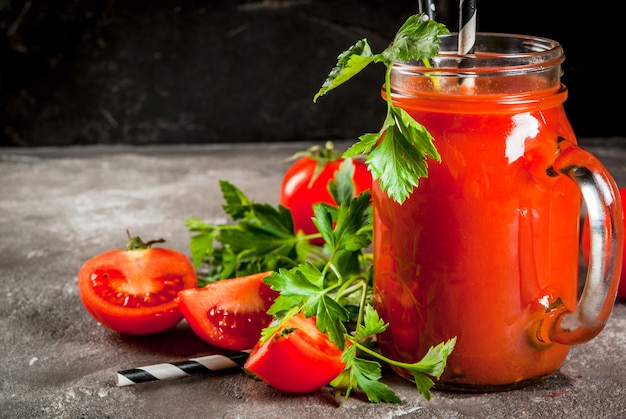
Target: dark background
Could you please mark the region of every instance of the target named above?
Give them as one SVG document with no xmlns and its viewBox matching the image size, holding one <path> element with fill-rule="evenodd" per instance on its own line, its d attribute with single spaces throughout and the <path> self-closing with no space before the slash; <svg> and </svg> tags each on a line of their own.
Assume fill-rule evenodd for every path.
<svg viewBox="0 0 626 419">
<path fill-rule="evenodd" d="M 0 0 L 0 146 L 30 146 L 111 143 L 154 144 L 349 139 L 380 128 L 385 109 L 379 93 L 384 71 L 382 65 L 372 66 L 357 78 L 313 104 L 312 99 L 341 52 L 365 36 L 377 53 L 384 48 L 407 17 L 418 11 L 417 1 L 250 0 L 246 1 L 104 0 Z M 624 77 L 620 56 L 625 38 L 618 23 L 619 13 L 598 2 L 597 8 L 578 7 L 566 0 L 534 0 L 520 1 L 478 0 L 478 31 L 521 33 L 549 37 L 562 42 L 566 55 L 563 80 L 571 93 L 565 106 L 578 138 L 626 136 L 626 130 L 619 119 L 623 117 Z M 457 2 L 438 1 L 436 19 L 457 31 Z"/>
</svg>

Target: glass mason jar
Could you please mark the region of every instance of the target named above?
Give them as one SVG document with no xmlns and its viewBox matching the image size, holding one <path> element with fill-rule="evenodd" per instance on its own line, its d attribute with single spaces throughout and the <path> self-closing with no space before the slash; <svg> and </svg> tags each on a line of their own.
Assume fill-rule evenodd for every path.
<svg viewBox="0 0 626 419">
<path fill-rule="evenodd" d="M 602 164 L 589 153 L 579 147 L 563 107 L 568 92 L 560 79 L 564 53 L 559 43 L 545 38 L 507 34 L 478 33 L 475 56 L 457 56 L 457 34 L 443 36 L 439 54 L 426 66 L 421 63 L 395 63 L 390 77 L 393 105 L 404 109 L 431 133 L 443 161 L 430 163 L 428 177 L 420 179 L 419 185 L 402 205 L 389 198 L 375 181 L 373 186 L 374 236 L 374 305 L 389 326 L 378 338 L 382 354 L 402 362 L 417 362 L 430 347 L 457 336 L 456 346 L 435 388 L 462 391 L 495 391 L 520 387 L 540 380 L 556 372 L 565 360 L 571 345 L 587 342 L 603 329 L 614 303 L 622 263 L 623 229 L 621 202 L 615 182 Z M 579 234 L 581 195 L 592 220 L 591 261 L 582 295 L 578 294 Z M 411 380 L 412 374 L 397 368 L 399 374 Z"/>
</svg>

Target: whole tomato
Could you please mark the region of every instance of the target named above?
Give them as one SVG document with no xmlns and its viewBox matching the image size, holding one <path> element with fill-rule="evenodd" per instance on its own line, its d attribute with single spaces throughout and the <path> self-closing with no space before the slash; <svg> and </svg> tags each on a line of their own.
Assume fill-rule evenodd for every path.
<svg viewBox="0 0 626 419">
<path fill-rule="evenodd" d="M 267 327 L 273 317 L 266 313 L 279 294 L 263 282 L 263 278 L 272 273 L 269 271 L 242 277 L 223 280 L 211 283 L 204 287 L 185 290 L 178 294 L 178 306 L 192 329 L 199 337 L 211 344 L 222 348 L 234 350 L 247 350 L 252 348 L 259 339 L 263 328 Z"/>
<path fill-rule="evenodd" d="M 142 335 L 158 333 L 173 327 L 182 320 L 183 316 L 177 305 L 176 298 L 180 291 L 196 287 L 197 281 L 196 271 L 188 257 L 177 251 L 165 248 L 150 248 L 153 243 L 163 242 L 162 239 L 146 242 L 130 235 L 126 250 L 110 250 L 93 257 L 82 266 L 78 274 L 78 285 L 81 299 L 86 310 L 93 318 L 103 325 L 120 333 Z"/>
<path fill-rule="evenodd" d="M 329 339 L 327 335 L 320 332 L 315 323 L 315 318 L 306 318 L 302 313 L 291 318 L 274 332 L 268 339 L 257 343 L 251 352 L 245 364 L 244 368 L 262 380 L 267 384 L 279 390 L 292 393 L 304 393 L 317 390 L 327 385 L 345 369 L 345 363 L 341 361 L 342 353 Z"/>
<path fill-rule="evenodd" d="M 583 224 L 581 243 L 584 258 L 587 264 L 589 263 L 590 243 L 590 232 L 589 221 L 588 217 L 585 217 Z M 617 293 L 617 297 L 622 299 L 626 299 L 626 269 L 622 268 L 619 285 Z M 620 188 L 619 191 L 622 203 L 626 203 L 626 188 Z M 626 262 L 626 246 L 625 244 L 623 254 L 623 261 Z M 626 220 L 625 222 L 625 229 L 626 227 Z"/>
<path fill-rule="evenodd" d="M 321 202 L 336 205 L 328 189 L 329 182 L 334 179 L 341 164 L 344 160 L 339 152 L 335 150 L 329 141 L 325 148 L 313 147 L 303 153 L 295 154 L 301 157 L 290 166 L 284 175 L 280 191 L 279 203 L 291 210 L 295 232 L 301 231 L 306 235 L 319 233 L 313 222 L 313 205 Z M 355 196 L 366 190 L 371 190 L 372 176 L 364 162 L 353 158 L 354 168 L 353 180 Z M 323 243 L 320 238 L 312 241 L 319 244 Z"/>
</svg>

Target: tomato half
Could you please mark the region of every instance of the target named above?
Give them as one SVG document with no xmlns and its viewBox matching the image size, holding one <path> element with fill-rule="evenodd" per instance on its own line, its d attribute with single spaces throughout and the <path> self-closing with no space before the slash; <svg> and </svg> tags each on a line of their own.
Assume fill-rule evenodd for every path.
<svg viewBox="0 0 626 419">
<path fill-rule="evenodd" d="M 585 217 L 583 224 L 581 243 L 582 250 L 584 258 L 587 264 L 589 263 L 590 243 L 590 232 L 589 221 L 588 217 Z M 626 270 L 623 265 L 622 269 L 617 293 L 617 297 L 622 299 L 626 299 Z M 620 188 L 619 191 L 622 203 L 626 205 L 626 188 Z M 626 263 L 626 244 L 623 251 L 623 263 Z M 626 230 L 626 218 L 624 224 Z"/>
<path fill-rule="evenodd" d="M 186 290 L 179 293 L 178 298 L 178 306 L 192 329 L 199 337 L 211 344 L 222 348 L 234 350 L 247 350 L 252 348 L 259 339 L 262 329 L 268 326 L 273 318 L 267 312 L 274 300 L 279 294 L 262 281 L 267 276 L 272 272 L 264 272 L 243 277 L 223 280 L 211 283 L 204 287 Z"/>
<path fill-rule="evenodd" d="M 195 269 L 187 256 L 175 250 L 164 248 L 148 248 L 127 250 L 111 250 L 100 254 L 87 261 L 81 268 L 78 274 L 78 286 L 82 302 L 88 313 L 101 324 L 120 333 L 140 335 L 159 333 L 173 327 L 182 320 L 183 316 L 178 308 L 176 301 L 177 294 L 182 290 L 196 287 L 197 279 Z"/>
<path fill-rule="evenodd" d="M 316 326 L 314 318 L 306 318 L 302 314 L 291 318 L 267 340 L 256 344 L 243 367 L 271 386 L 282 391 L 294 393 L 304 393 L 317 390 L 327 385 L 344 370 L 345 364 L 341 361 L 342 351 L 331 342 L 326 334 L 322 334 Z"/>
<path fill-rule="evenodd" d="M 297 160 L 284 174 L 280 190 L 279 203 L 291 210 L 294 223 L 295 232 L 301 231 L 308 235 L 318 232 L 312 220 L 313 215 L 313 205 L 321 202 L 336 205 L 328 189 L 329 182 L 334 179 L 341 164 L 344 160 L 336 151 L 327 148 L 304 156 Z M 353 158 L 354 168 L 353 180 L 355 196 L 366 190 L 371 190 L 372 176 L 364 162 Z"/>
</svg>

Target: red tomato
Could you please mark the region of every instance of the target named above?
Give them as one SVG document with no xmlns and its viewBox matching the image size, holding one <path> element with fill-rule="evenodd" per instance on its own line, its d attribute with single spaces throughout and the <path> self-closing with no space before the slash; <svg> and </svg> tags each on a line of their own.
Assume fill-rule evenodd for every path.
<svg viewBox="0 0 626 419">
<path fill-rule="evenodd" d="M 582 236 L 581 242 L 582 246 L 583 255 L 586 263 L 589 263 L 590 241 L 590 233 L 589 222 L 588 217 L 585 217 L 583 225 Z M 621 273 L 620 281 L 617 294 L 618 298 L 626 299 L 626 270 L 623 266 Z M 623 204 L 626 204 L 626 188 L 620 188 L 619 190 L 621 198 Z M 623 260 L 626 264 L 626 246 L 624 246 Z M 626 227 L 626 220 L 625 222 L 625 229 Z"/>
<path fill-rule="evenodd" d="M 308 235 L 318 232 L 312 220 L 313 215 L 313 205 L 321 202 L 336 205 L 328 189 L 329 182 L 334 179 L 337 171 L 344 160 L 338 152 L 328 147 L 322 150 L 310 151 L 309 155 L 302 157 L 289 167 L 285 174 L 281 185 L 279 203 L 291 210 L 296 232 L 301 231 Z M 353 178 L 355 190 L 355 196 L 366 190 L 371 190 L 372 177 L 365 163 L 361 160 L 353 159 L 355 168 Z M 324 243 L 316 239 L 316 243 Z"/>
<path fill-rule="evenodd" d="M 185 290 L 179 293 L 178 300 L 178 306 L 192 329 L 200 338 L 218 347 L 234 350 L 244 350 L 251 349 L 259 339 L 262 329 L 268 326 L 272 319 L 270 315 L 266 313 L 279 293 L 272 290 L 262 280 L 272 272 L 264 272 L 242 277 L 218 281 L 209 284 L 205 287 Z"/>
<path fill-rule="evenodd" d="M 344 370 L 346 364 L 341 361 L 342 351 L 335 346 L 328 338 L 326 334 L 322 334 L 316 326 L 314 318 L 306 318 L 301 314 L 290 319 L 267 340 L 263 343 L 257 343 L 243 367 L 271 386 L 282 391 L 294 393 L 304 393 L 317 390 L 327 385 Z"/>
<path fill-rule="evenodd" d="M 140 335 L 158 333 L 173 327 L 182 320 L 183 316 L 177 306 L 176 297 L 181 290 L 196 287 L 197 281 L 195 269 L 187 256 L 174 250 L 165 248 L 150 248 L 151 244 L 158 241 L 144 243 L 137 237 L 130 237 L 127 250 L 111 250 L 100 254 L 87 261 L 78 272 L 78 285 L 81 299 L 87 311 L 101 324 L 120 333 Z"/>
</svg>

